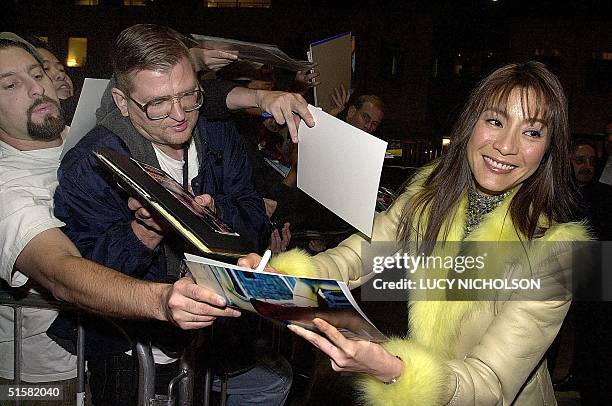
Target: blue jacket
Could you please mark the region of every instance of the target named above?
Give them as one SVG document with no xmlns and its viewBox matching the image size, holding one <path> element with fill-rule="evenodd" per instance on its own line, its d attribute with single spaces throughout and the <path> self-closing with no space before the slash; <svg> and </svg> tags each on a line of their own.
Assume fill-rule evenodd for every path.
<svg viewBox="0 0 612 406">
<path fill-rule="evenodd" d="M 130 156 L 128 148 L 121 138 L 103 126 L 97 126 L 80 141 L 62 160 L 58 173 L 59 184 L 55 193 L 55 216 L 67 224 L 63 231 L 76 245 L 84 257 L 134 277 L 150 280 L 172 282 L 173 278 L 168 276 L 163 250 L 159 249 L 151 250 L 142 244 L 132 230 L 131 223 L 134 217 L 127 205 L 128 196 L 91 152 L 99 148 L 108 148 Z M 265 248 L 270 234 L 270 228 L 262 198 L 256 192 L 251 183 L 251 167 L 239 135 L 232 123 L 220 121 L 212 122 L 201 116 L 197 124 L 201 145 L 199 156 L 199 172 L 191 184 L 195 195 L 210 194 L 220 210 L 223 221 L 261 250 Z M 53 336 L 72 339 L 74 324 L 63 322 L 61 315 L 48 332 Z M 116 346 L 109 342 L 100 343 L 111 352 L 122 352 L 130 348 L 128 343 Z M 88 330 L 87 349 L 98 354 L 105 349 L 95 348 L 92 335 Z M 96 328 L 94 334 L 106 335 L 106 331 Z"/>
</svg>

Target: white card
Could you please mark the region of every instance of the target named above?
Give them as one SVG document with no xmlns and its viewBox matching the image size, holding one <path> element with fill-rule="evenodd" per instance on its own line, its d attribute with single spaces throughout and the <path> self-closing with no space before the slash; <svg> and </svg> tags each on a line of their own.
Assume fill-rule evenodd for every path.
<svg viewBox="0 0 612 406">
<path fill-rule="evenodd" d="M 109 82 L 109 79 L 98 79 L 86 78 L 83 86 L 75 112 L 66 141 L 65 141 L 60 158 L 63 158 L 68 151 L 77 144 L 77 142 L 96 126 L 96 111 L 100 106 L 102 97 Z"/>
<path fill-rule="evenodd" d="M 309 109 L 315 120 L 315 126 L 310 128 L 302 121 L 299 128 L 298 159 L 298 169 L 297 186 L 306 193 L 367 236 L 371 237 L 374 216 L 379 184 L 387 143 L 310 105 Z"/>
</svg>

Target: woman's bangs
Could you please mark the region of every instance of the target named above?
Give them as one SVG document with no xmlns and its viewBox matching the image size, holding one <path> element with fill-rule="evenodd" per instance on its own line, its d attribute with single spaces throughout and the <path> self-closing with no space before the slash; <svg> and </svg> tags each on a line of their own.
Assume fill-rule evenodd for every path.
<svg viewBox="0 0 612 406">
<path fill-rule="evenodd" d="M 548 126 L 551 121 L 552 113 L 550 107 L 550 101 L 543 89 L 538 86 L 534 86 L 530 84 L 517 83 L 509 80 L 493 84 L 490 88 L 485 91 L 483 99 L 488 101 L 483 111 L 490 110 L 498 111 L 507 114 L 507 108 L 511 93 L 516 89 L 519 93 L 520 101 L 523 117 L 527 117 L 528 121 L 532 123 L 539 121 Z"/>
</svg>

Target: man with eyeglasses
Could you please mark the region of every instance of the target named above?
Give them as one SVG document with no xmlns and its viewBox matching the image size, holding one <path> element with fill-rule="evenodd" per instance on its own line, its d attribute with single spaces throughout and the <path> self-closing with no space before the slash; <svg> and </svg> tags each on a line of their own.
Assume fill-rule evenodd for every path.
<svg viewBox="0 0 612 406">
<path fill-rule="evenodd" d="M 206 303 L 222 298 L 195 283 L 192 278 L 184 277 L 171 284 L 148 281 L 126 275 L 82 257 L 75 245 L 62 231 L 64 224 L 53 215 L 53 195 L 57 185 L 57 171 L 64 138 L 67 132 L 52 80 L 43 70 L 43 60 L 34 47 L 13 33 L 1 32 L 0 40 L 0 285 L 19 296 L 23 293 L 49 292 L 57 299 L 75 304 L 85 311 L 116 318 L 137 320 L 150 319 L 167 321 L 184 329 L 194 329 L 209 325 L 212 308 Z M 48 336 L 47 329 L 57 316 L 57 311 L 50 309 L 31 309 L 22 313 L 22 343 L 21 382 L 38 384 L 44 383 L 62 386 L 63 401 L 52 402 L 58 406 L 73 406 L 77 397 L 76 358 Z M 0 385 L 11 384 L 14 377 L 13 364 L 13 308 L 0 305 Z M 218 316 L 238 316 L 231 308 L 214 308 Z M 22 400 L 22 405 L 41 404 L 35 400 Z M 198 313 L 204 319 L 199 322 L 192 321 Z"/>
<path fill-rule="evenodd" d="M 188 49 L 172 30 L 161 26 L 140 24 L 126 29 L 118 37 L 114 46 L 113 67 L 116 84 L 111 90 L 117 114 L 99 115 L 99 124 L 65 155 L 58 171 L 59 185 L 55 194 L 55 215 L 67 224 L 63 229 L 85 257 L 138 278 L 156 281 L 175 280 L 178 276 L 182 254 L 181 240 L 135 199 L 129 197 L 104 170 L 92 151 L 108 148 L 163 170 L 196 195 L 199 203 L 215 211 L 223 221 L 261 250 L 266 247 L 270 232 L 263 201 L 251 184 L 251 170 L 244 147 L 233 124 L 226 121 L 211 121 L 198 113 L 207 97 L 200 87 Z M 86 357 L 91 375 L 90 384 L 94 405 L 134 404 L 136 396 L 134 359 L 129 354 L 131 345 L 98 317 L 84 320 L 86 332 Z M 285 401 L 291 382 L 291 368 L 284 359 L 271 355 L 267 360 L 229 379 L 229 404 L 259 403 L 268 405 L 281 404 Z M 172 350 L 184 348 L 190 339 L 168 325 L 151 322 L 121 324 L 132 339 L 152 343 L 156 363 L 158 394 L 178 371 L 178 363 Z M 61 338 L 73 339 L 74 320 L 61 315 L 48 331 Z M 224 304 L 210 301 L 211 315 L 193 314 L 192 322 L 202 327 L 213 323 L 220 309 L 225 309 Z"/>
</svg>

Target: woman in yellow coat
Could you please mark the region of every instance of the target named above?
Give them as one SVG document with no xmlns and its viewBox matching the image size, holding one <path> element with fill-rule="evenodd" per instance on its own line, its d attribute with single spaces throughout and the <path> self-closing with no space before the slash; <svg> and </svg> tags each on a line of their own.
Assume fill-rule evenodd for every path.
<svg viewBox="0 0 612 406">
<path fill-rule="evenodd" d="M 376 217 L 371 241 L 393 241 L 411 245 L 413 255 L 455 257 L 461 254 L 478 254 L 478 242 L 495 243 L 498 249 L 488 262 L 489 274 L 503 279 L 513 272 L 552 282 L 531 296 L 522 291 L 499 292 L 477 301 L 478 292 L 461 293 L 445 291 L 435 293 L 427 301 L 411 291 L 407 337 L 393 339 L 381 345 L 361 340 L 348 340 L 333 326 L 320 319 L 315 320 L 322 335 L 290 325 L 292 331 L 310 341 L 329 356 L 334 370 L 364 373 L 359 387 L 366 403 L 378 405 L 547 405 L 556 403 L 543 355 L 558 332 L 570 304 L 570 296 L 559 281 L 572 266 L 572 245 L 566 242 L 589 240 L 588 232 L 582 224 L 571 223 L 573 207 L 566 98 L 558 79 L 539 62 L 507 65 L 485 78 L 472 93 L 451 135 L 452 145 L 445 156 L 417 174 L 405 191 L 389 209 Z M 371 243 L 359 235 L 354 235 L 335 248 L 311 258 L 297 252 L 288 252 L 275 258 L 270 264 L 279 272 L 332 278 L 345 281 L 353 288 L 373 277 L 372 265 L 363 263 L 363 245 Z M 255 267 L 259 261 L 257 256 L 249 255 L 240 264 Z M 454 277 L 469 278 L 476 274 L 466 273 Z"/>
</svg>

